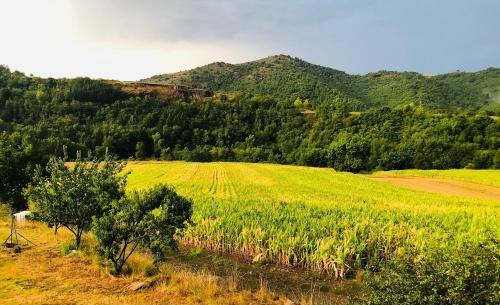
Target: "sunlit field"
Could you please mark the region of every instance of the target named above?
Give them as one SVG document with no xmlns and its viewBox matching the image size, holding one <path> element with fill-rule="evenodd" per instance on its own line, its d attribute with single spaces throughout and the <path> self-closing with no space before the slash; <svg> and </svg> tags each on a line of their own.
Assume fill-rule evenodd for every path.
<svg viewBox="0 0 500 305">
<path fill-rule="evenodd" d="M 400 170 L 376 172 L 374 175 L 384 175 L 408 177 L 422 177 L 443 178 L 456 180 L 476 183 L 493 186 L 500 187 L 500 171 L 492 169 L 490 170 L 482 169 L 484 170 L 462 169 L 438 170 Z"/>
<path fill-rule="evenodd" d="M 485 239 L 498 238 L 500 202 L 492 200 L 470 199 L 402 188 L 391 184 L 373 180 L 361 175 L 336 172 L 330 169 L 264 164 L 230 163 L 144 162 L 131 162 L 126 168 L 131 171 L 128 184 L 128 190 L 143 189 L 158 183 L 172 184 L 179 193 L 194 200 L 193 226 L 189 227 L 182 242 L 219 251 L 246 255 L 257 261 L 277 262 L 286 265 L 292 265 L 324 272 L 343 278 L 353 275 L 356 270 L 375 267 L 381 262 L 403 253 L 409 249 L 425 250 L 434 247 L 455 247 L 463 243 L 478 244 Z M 448 172 L 442 175 L 455 175 L 479 182 L 486 181 L 500 181 L 500 171 L 464 171 L 459 174 Z"/>
</svg>

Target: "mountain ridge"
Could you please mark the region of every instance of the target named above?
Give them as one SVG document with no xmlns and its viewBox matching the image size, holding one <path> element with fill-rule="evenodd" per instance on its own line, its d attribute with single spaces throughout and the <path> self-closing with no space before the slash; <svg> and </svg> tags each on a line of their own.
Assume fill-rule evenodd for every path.
<svg viewBox="0 0 500 305">
<path fill-rule="evenodd" d="M 140 81 L 168 84 L 182 85 L 224 93 L 243 92 L 259 95 L 270 95 L 284 99 L 309 99 L 317 103 L 340 96 L 351 99 L 359 103 L 361 109 L 366 109 L 384 106 L 396 106 L 402 104 L 415 103 L 439 109 L 477 110 L 487 107 L 493 107 L 493 113 L 500 105 L 500 69 L 492 67 L 475 72 L 454 72 L 430 76 L 417 72 L 403 72 L 382 70 L 365 74 L 349 74 L 343 71 L 310 63 L 299 58 L 286 55 L 275 55 L 252 61 L 235 64 L 216 62 L 180 72 L 156 75 Z"/>
</svg>

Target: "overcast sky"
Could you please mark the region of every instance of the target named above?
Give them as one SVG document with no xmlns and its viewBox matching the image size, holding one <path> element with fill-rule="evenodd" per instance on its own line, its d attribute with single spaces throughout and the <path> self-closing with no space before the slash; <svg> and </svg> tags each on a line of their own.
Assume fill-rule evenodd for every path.
<svg viewBox="0 0 500 305">
<path fill-rule="evenodd" d="M 286 54 L 302 58 L 310 62 L 339 69 L 351 73 L 365 73 L 380 70 L 402 70 L 436 74 L 459 70 L 473 71 L 492 66 L 500 67 L 500 0 L 253 0 L 0 0 L 0 64 L 7 64 L 11 69 L 42 76 L 63 77 L 86 76 L 127 80 L 135 80 L 157 74 L 187 69 L 217 61 L 238 63 L 276 54 Z"/>
</svg>

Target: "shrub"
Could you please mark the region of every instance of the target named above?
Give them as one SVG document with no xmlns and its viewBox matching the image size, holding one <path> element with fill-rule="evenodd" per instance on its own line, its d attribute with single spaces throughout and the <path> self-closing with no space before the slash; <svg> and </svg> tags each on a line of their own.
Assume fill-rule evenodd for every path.
<svg viewBox="0 0 500 305">
<path fill-rule="evenodd" d="M 451 305 L 500 304 L 500 264 L 497 240 L 493 239 L 476 246 L 469 244 L 455 248 L 449 247 L 426 251 L 426 254 L 412 257 L 408 256 L 404 259 L 398 259 L 387 262 L 380 272 L 368 273 L 365 279 L 365 288 L 367 292 L 367 298 L 361 302 L 356 299 L 356 304 L 361 303 L 373 305 L 380 304 L 406 304 L 410 305 L 429 304 Z"/>
<path fill-rule="evenodd" d="M 133 192 L 130 196 L 114 201 L 108 212 L 100 218 L 94 217 L 94 224 L 93 231 L 98 242 L 97 253 L 102 257 L 111 261 L 113 265 L 115 274 L 120 274 L 123 267 L 132 253 L 140 246 L 150 250 L 155 257 L 155 262 L 163 259 L 166 251 L 177 246 L 174 236 L 177 231 L 185 227 L 192 214 L 192 201 L 178 195 L 173 189 L 163 185 L 158 185 L 150 189 L 142 192 Z"/>
<path fill-rule="evenodd" d="M 60 250 L 62 255 L 68 255 L 72 253 L 72 251 L 75 251 L 79 248 L 77 248 L 75 240 L 71 240 L 69 241 L 64 243 L 60 246 Z"/>
</svg>

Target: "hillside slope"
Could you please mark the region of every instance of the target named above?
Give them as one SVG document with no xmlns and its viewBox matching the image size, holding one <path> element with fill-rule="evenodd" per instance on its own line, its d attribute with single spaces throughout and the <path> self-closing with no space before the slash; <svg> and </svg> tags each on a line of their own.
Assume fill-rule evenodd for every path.
<svg viewBox="0 0 500 305">
<path fill-rule="evenodd" d="M 254 61 L 240 64 L 231 64 L 218 62 L 190 70 L 169 74 L 156 75 L 143 81 L 159 83 L 183 85 L 215 91 L 230 92 L 245 92 L 262 95 L 271 95 L 281 98 L 293 100 L 297 98 L 310 99 L 315 102 L 332 99 L 337 93 L 360 103 L 360 109 L 366 109 L 383 106 L 394 106 L 411 103 L 426 105 L 431 108 L 461 110 L 477 110 L 500 99 L 500 69 L 493 68 L 473 73 L 460 72 L 434 76 L 427 76 L 413 72 L 399 72 L 383 71 L 361 75 L 351 75 L 341 71 L 308 63 L 300 59 L 284 55 L 277 55 Z"/>
</svg>

